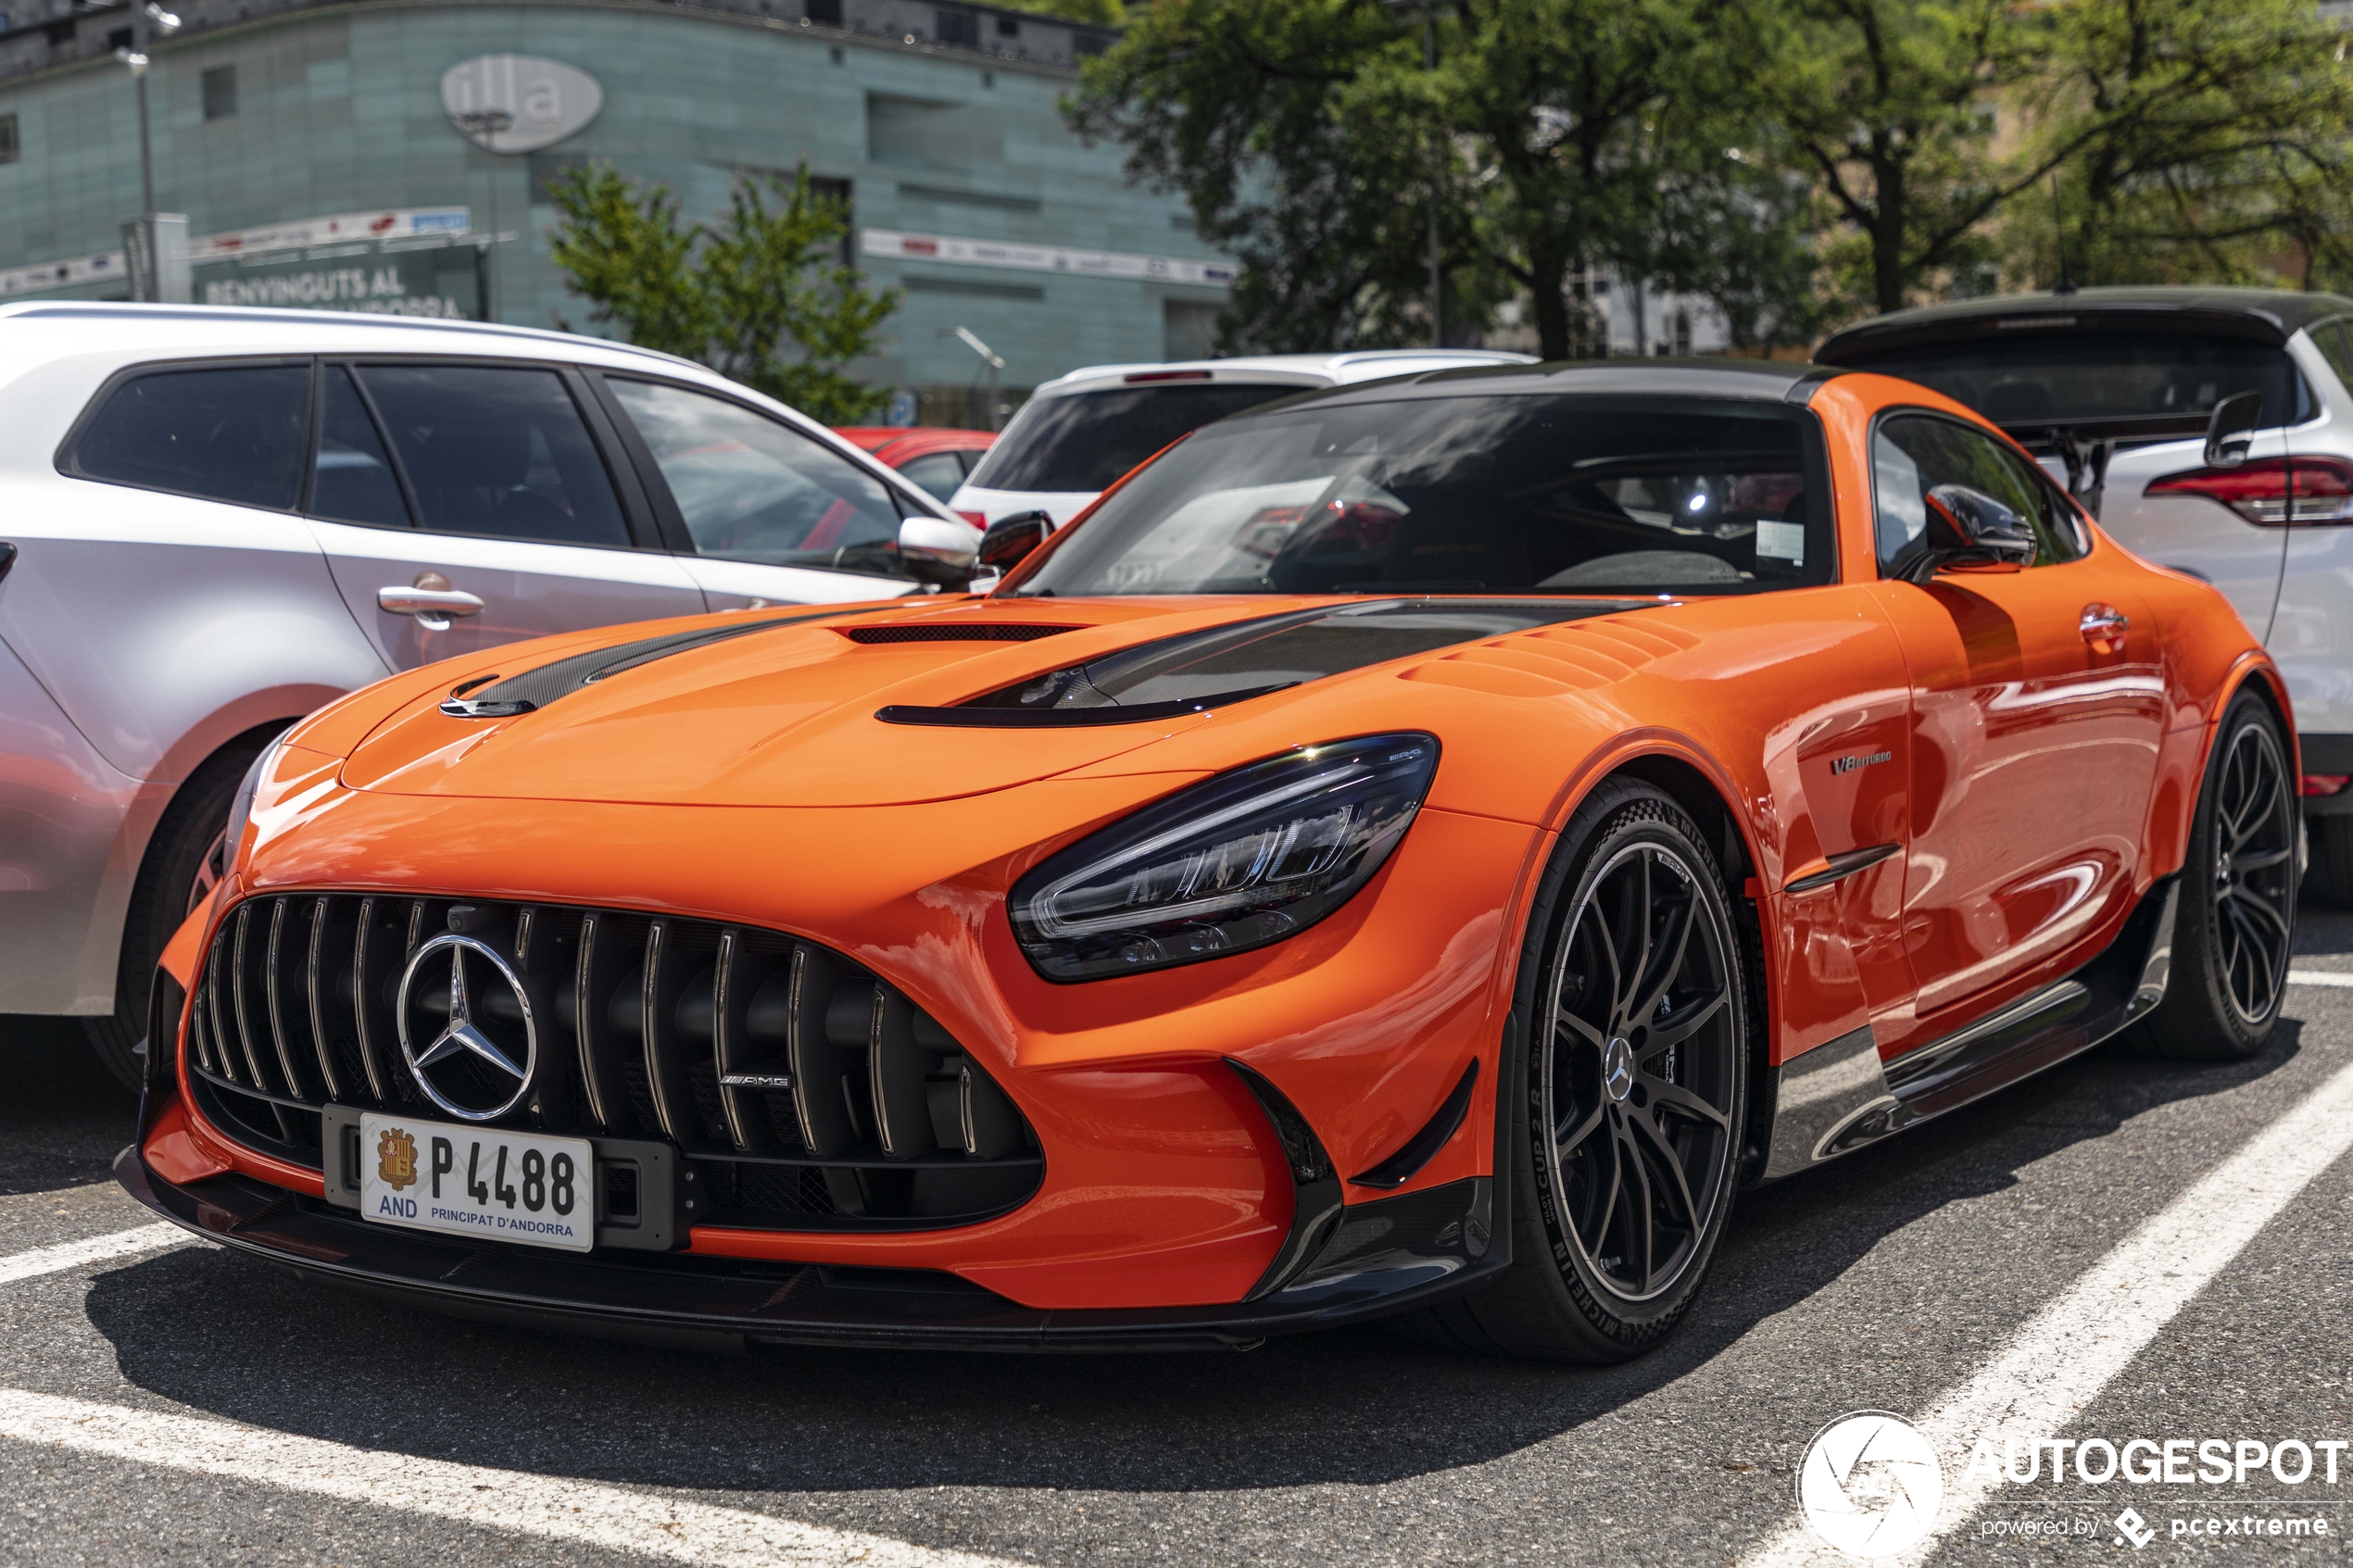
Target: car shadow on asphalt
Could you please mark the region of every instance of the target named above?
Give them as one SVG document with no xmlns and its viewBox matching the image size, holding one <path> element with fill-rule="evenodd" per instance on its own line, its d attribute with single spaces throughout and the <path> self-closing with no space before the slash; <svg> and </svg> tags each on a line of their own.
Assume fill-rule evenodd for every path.
<svg viewBox="0 0 2353 1568">
<path fill-rule="evenodd" d="M 530 1472 L 723 1490 L 849 1492 L 944 1486 L 1161 1491 L 1251 1489 L 1322 1483 L 1377 1484 L 1483 1462 L 1586 1424 L 1703 1368 L 1759 1322 L 1801 1301 L 1858 1263 L 1880 1240 L 1948 1204 L 2013 1186 L 2022 1168 L 2157 1108 L 2226 1091 L 2276 1071 L 2298 1053 L 2300 1026 L 2287 1022 L 2260 1059 L 2217 1066 L 2157 1062 L 2103 1050 L 1823 1171 L 1744 1196 L 1707 1289 L 1679 1334 L 1657 1353 L 1616 1368 L 1570 1368 L 1452 1355 L 1406 1344 L 1372 1326 L 1275 1340 L 1252 1353 L 1044 1357 L 784 1348 L 736 1361 L 477 1325 L 346 1295 L 220 1251 L 183 1249 L 100 1273 L 87 1298 L 88 1319 L 114 1344 L 123 1375 L 156 1395 L 238 1422 L 384 1449 Z"/>
<path fill-rule="evenodd" d="M 5 1087 L 0 1089 L 0 1196 L 48 1191 L 107 1181 L 113 1157 L 133 1135 L 137 1100 L 98 1064 L 76 1022 L 71 1019 L 0 1015 L 0 1074 L 5 1074 Z"/>
</svg>

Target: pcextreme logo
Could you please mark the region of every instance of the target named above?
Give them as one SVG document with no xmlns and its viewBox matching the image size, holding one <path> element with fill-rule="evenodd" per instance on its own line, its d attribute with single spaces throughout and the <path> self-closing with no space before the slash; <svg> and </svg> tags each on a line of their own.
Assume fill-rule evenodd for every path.
<svg viewBox="0 0 2353 1568">
<path fill-rule="evenodd" d="M 1932 1445 L 1914 1425 L 1893 1413 L 1867 1411 L 1846 1414 L 1819 1430 L 1808 1445 L 1797 1476 L 1797 1501 L 1807 1525 L 1823 1542 L 1848 1555 L 1868 1560 L 1896 1555 L 1920 1543 L 1931 1531 L 1944 1496 L 1944 1476 Z"/>
</svg>

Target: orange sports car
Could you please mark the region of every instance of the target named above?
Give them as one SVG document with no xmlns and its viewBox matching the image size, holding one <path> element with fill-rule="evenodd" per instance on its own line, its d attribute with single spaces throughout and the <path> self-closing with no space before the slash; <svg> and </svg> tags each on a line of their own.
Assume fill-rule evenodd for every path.
<svg viewBox="0 0 2353 1568">
<path fill-rule="evenodd" d="M 1692 1303 L 1743 1185 L 1789 1177 L 2010 1085 L 2130 1026 L 2158 1052 L 2243 1057 L 2263 1047 L 2282 1002 L 2298 840 L 2293 728 L 2278 671 L 2217 592 L 2119 548 L 2015 445 L 1959 405 L 1893 378 L 1759 364 L 1690 361 L 1444 371 L 1300 396 L 1205 428 L 1155 458 L 981 593 L 708 617 L 519 644 L 393 678 L 303 721 L 255 766 L 229 822 L 233 869 L 170 946 L 154 988 L 142 1132 L 118 1175 L 157 1212 L 231 1248 L 419 1306 L 675 1343 L 812 1342 L 1013 1348 L 1214 1344 L 1378 1317 L 1432 1342 L 1564 1361 L 1626 1358 L 1659 1343 Z M 2242 461 L 2246 433 L 2218 413 L 2208 463 Z"/>
</svg>

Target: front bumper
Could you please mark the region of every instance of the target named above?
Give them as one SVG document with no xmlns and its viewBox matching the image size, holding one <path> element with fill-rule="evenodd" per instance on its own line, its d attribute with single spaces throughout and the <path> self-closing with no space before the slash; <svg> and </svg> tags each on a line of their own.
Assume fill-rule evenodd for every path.
<svg viewBox="0 0 2353 1568">
<path fill-rule="evenodd" d="M 1476 1287 L 1508 1266 L 1507 1228 L 1496 1224 L 1490 1179 L 1475 1177 L 1349 1208 L 1292 1285 L 1259 1300 L 1227 1305 L 1143 1310 L 1026 1308 L 945 1272 L 805 1264 L 673 1253 L 596 1251 L 583 1258 L 507 1244 L 431 1236 L 367 1223 L 324 1202 L 235 1173 L 177 1185 L 153 1171 L 135 1144 L 118 1155 L 113 1172 L 124 1189 L 160 1216 L 206 1239 L 325 1282 L 465 1318 L 676 1348 L 738 1353 L 761 1344 L 1011 1351 L 1149 1350 L 1250 1348 L 1269 1336 L 1345 1325 L 1428 1304 Z"/>
</svg>

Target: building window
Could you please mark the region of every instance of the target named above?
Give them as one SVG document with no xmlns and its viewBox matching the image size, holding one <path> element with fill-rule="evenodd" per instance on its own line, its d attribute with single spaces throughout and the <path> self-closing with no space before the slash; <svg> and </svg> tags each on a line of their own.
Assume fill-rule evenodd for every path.
<svg viewBox="0 0 2353 1568">
<path fill-rule="evenodd" d="M 0 165 L 16 162 L 19 156 L 19 121 L 17 113 L 0 114 Z"/>
<path fill-rule="evenodd" d="M 843 21 L 843 0 L 806 0 L 804 16 L 812 23 L 840 27 Z"/>
<path fill-rule="evenodd" d="M 1018 38 L 1021 30 L 1019 20 L 1010 16 L 1000 16 L 996 19 L 996 32 L 1000 38 Z"/>
<path fill-rule="evenodd" d="M 109 50 L 126 49 L 131 48 L 134 41 L 133 30 L 127 28 L 109 30 L 107 35 L 107 45 Z"/>
<path fill-rule="evenodd" d="M 237 80 L 235 65 L 225 65 L 202 71 L 201 87 L 204 119 L 208 122 L 234 117 L 237 111 Z"/>
<path fill-rule="evenodd" d="M 959 10 L 939 9 L 935 14 L 935 35 L 941 44 L 978 48 L 981 42 L 980 19 L 976 14 Z"/>
</svg>

